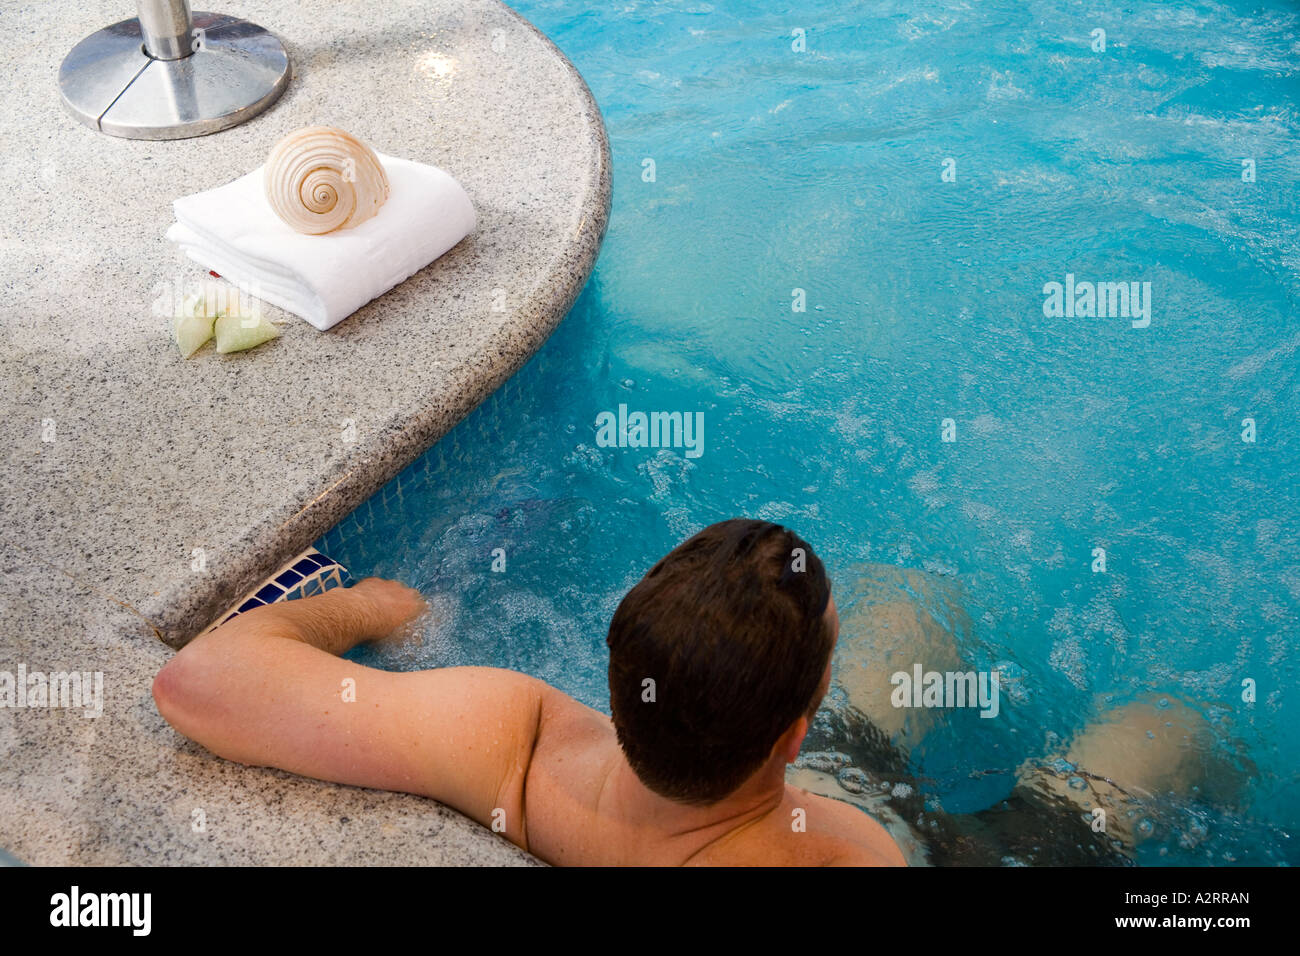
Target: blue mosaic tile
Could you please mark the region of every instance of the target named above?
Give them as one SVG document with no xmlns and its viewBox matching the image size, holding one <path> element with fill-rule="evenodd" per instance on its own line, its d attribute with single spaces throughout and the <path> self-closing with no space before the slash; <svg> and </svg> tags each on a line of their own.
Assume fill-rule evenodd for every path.
<svg viewBox="0 0 1300 956">
<path fill-rule="evenodd" d="M 303 575 L 291 568 L 275 578 L 275 583 L 282 587 L 287 591 L 299 583 L 302 579 Z"/>
<path fill-rule="evenodd" d="M 294 559 L 287 567 L 283 568 L 271 579 L 265 581 L 253 595 L 249 596 L 235 609 L 218 618 L 207 630 L 214 628 L 251 609 L 282 601 L 292 600 L 319 595 L 332 588 L 349 586 L 353 580 L 346 568 L 316 549 L 310 549 Z"/>
</svg>

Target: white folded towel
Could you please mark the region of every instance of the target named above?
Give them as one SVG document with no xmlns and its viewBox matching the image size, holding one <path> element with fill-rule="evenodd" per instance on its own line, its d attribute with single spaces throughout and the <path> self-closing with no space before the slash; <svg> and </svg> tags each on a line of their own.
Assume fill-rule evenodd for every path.
<svg viewBox="0 0 1300 956">
<path fill-rule="evenodd" d="M 375 216 L 354 227 L 316 236 L 299 234 L 279 219 L 265 198 L 262 167 L 225 185 L 173 201 L 176 220 L 165 234 L 193 259 L 253 295 L 300 316 L 319 330 L 327 330 L 373 299 L 380 296 L 452 248 L 475 228 L 476 214 L 467 193 L 453 177 L 441 169 L 377 153 L 390 181 L 390 196 Z"/>
</svg>

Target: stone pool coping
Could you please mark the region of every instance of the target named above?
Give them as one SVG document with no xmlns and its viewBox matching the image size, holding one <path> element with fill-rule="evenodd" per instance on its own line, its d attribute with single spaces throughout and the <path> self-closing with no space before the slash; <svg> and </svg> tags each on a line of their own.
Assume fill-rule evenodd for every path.
<svg viewBox="0 0 1300 956">
<path fill-rule="evenodd" d="M 357 17 L 349 1 L 217 3 L 206 7 L 248 17 L 281 36 L 294 59 L 295 77 L 281 102 L 259 119 L 215 136 L 169 143 L 128 142 L 91 133 L 61 111 L 54 79 L 63 54 L 89 31 L 130 15 L 117 0 L 93 0 L 73 6 L 24 4 L 14 11 L 0 53 L 12 108 L 0 117 L 10 187 L 0 193 L 3 299 L 0 327 L 0 439 L 6 444 L 4 519 L 0 524 L 0 669 L 103 671 L 105 712 L 92 720 L 68 710 L 0 710 L 0 846 L 25 862 L 95 864 L 530 863 L 532 858 L 456 813 L 421 798 L 336 786 L 218 760 L 174 733 L 158 715 L 149 693 L 152 677 L 177 647 L 287 558 L 303 549 L 448 430 L 528 360 L 568 310 L 594 266 L 609 214 L 611 160 L 600 114 L 579 74 L 547 39 L 497 0 L 386 0 Z M 462 181 L 479 211 L 478 231 L 433 265 L 325 334 L 288 315 L 280 339 L 245 355 L 219 356 L 208 350 L 185 363 L 150 307 L 161 286 L 202 273 L 163 238 L 174 196 L 223 183 L 256 165 L 281 134 L 312 121 L 338 124 L 384 151 L 441 165 Z"/>
</svg>

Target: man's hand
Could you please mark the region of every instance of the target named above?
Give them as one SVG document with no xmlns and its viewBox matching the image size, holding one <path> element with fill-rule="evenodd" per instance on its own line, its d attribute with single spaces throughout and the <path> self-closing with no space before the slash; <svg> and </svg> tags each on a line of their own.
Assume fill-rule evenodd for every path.
<svg viewBox="0 0 1300 956">
<path fill-rule="evenodd" d="M 361 580 L 350 589 L 354 595 L 365 600 L 371 606 L 374 619 L 389 638 L 396 635 L 404 626 L 417 618 L 428 610 L 427 602 L 418 591 L 396 581 L 373 577 Z"/>
</svg>

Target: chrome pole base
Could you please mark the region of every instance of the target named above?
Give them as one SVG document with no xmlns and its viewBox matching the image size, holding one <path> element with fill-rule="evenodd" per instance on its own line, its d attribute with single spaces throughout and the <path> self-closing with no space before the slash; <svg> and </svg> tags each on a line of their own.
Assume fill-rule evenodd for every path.
<svg viewBox="0 0 1300 956">
<path fill-rule="evenodd" d="M 232 16 L 198 12 L 193 15 L 194 53 L 176 60 L 153 59 L 146 54 L 139 19 L 124 20 L 86 37 L 71 50 L 60 67 L 59 84 L 65 106 L 81 123 L 111 135 L 136 139 L 163 140 L 201 136 L 239 124 L 263 112 L 285 91 L 290 75 L 289 57 L 279 39 L 259 26 Z"/>
</svg>

